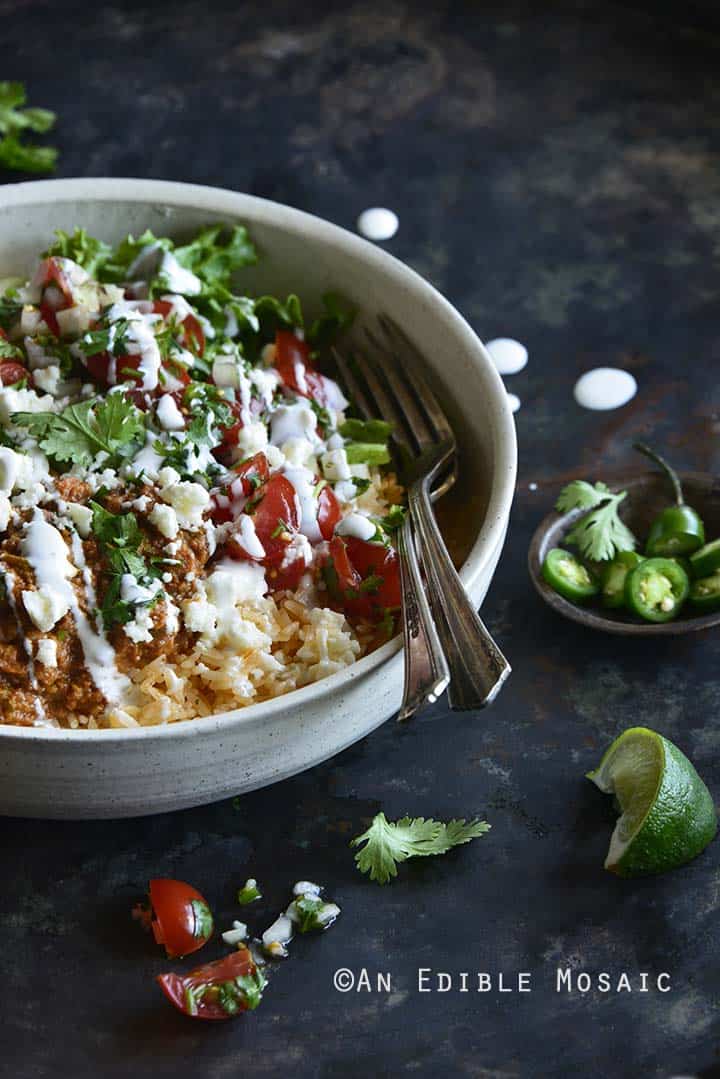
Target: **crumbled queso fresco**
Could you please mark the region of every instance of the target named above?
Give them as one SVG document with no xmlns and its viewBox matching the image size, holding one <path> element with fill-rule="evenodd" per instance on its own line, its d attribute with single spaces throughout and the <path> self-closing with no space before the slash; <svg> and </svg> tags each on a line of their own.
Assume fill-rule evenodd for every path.
<svg viewBox="0 0 720 1079">
<path fill-rule="evenodd" d="M 350 660 L 372 639 L 392 632 L 399 603 L 398 570 L 391 534 L 401 518 L 397 485 L 388 471 L 387 426 L 347 418 L 348 402 L 337 384 L 321 371 L 321 353 L 352 316 L 337 296 L 327 296 L 322 316 L 306 325 L 297 297 L 248 297 L 233 282 L 257 256 L 244 227 L 208 228 L 182 247 L 148 232 L 112 248 L 80 231 L 59 234 L 27 280 L 0 282 L 0 722 L 63 725 L 70 714 L 93 726 L 130 724 L 140 708 L 135 673 L 161 658 L 164 691 L 155 693 L 152 706 L 172 719 L 170 700 L 200 647 L 205 701 L 222 674 L 224 691 L 247 696 L 249 683 L 284 670 L 291 652 L 297 667 L 304 654 L 287 627 L 283 645 L 260 619 L 243 616 L 244 605 L 260 605 L 270 597 L 294 597 L 309 613 L 324 608 L 351 643 Z M 239 671 L 238 658 L 263 648 L 262 663 Z"/>
</svg>

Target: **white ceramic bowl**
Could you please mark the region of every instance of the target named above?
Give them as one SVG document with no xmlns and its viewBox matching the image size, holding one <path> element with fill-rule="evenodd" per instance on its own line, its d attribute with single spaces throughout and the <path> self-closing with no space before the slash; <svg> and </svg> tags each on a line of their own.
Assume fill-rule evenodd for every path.
<svg viewBox="0 0 720 1079">
<path fill-rule="evenodd" d="M 464 490 L 479 497 L 463 502 L 469 553 L 462 568 L 462 581 L 478 605 L 486 593 L 503 544 L 514 489 L 516 462 L 515 429 L 502 382 L 477 336 L 459 314 L 432 286 L 383 250 L 323 220 L 272 202 L 220 189 L 170 182 L 127 179 L 78 179 L 10 185 L 0 188 L 0 275 L 24 273 L 50 241 L 54 228 L 71 229 L 79 225 L 110 243 L 149 227 L 156 233 L 184 237 L 205 223 L 246 222 L 262 254 L 259 265 L 245 271 L 248 290 L 285 294 L 297 290 L 310 314 L 324 290 L 338 289 L 356 303 L 364 319 L 389 311 L 427 357 L 459 439 Z M 363 737 L 397 711 L 402 689 L 402 657 L 398 638 L 342 672 L 270 702 L 190 722 L 134 730 L 80 731 L 0 727 L 0 810 L 1 814 L 72 819 L 144 815 L 201 804 L 273 783 L 323 761 Z"/>
</svg>

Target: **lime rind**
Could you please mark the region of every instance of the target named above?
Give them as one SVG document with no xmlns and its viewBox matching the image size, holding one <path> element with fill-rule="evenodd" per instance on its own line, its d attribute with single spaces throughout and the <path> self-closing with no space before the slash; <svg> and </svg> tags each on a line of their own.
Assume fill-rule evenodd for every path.
<svg viewBox="0 0 720 1079">
<path fill-rule="evenodd" d="M 615 794 L 622 811 L 612 836 L 604 867 L 621 876 L 632 877 L 662 872 L 688 862 L 703 850 L 714 836 L 717 828 L 716 812 L 710 794 L 691 763 L 674 744 L 650 729 L 638 727 L 627 730 L 610 746 L 597 769 L 587 775 L 603 792 Z"/>
</svg>

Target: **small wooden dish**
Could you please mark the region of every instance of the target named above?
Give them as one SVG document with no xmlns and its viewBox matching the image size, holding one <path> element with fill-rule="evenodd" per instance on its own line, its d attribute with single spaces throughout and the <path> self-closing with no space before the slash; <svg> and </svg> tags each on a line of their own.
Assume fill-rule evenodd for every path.
<svg viewBox="0 0 720 1079">
<path fill-rule="evenodd" d="M 689 604 L 684 607 L 679 619 L 664 623 L 643 622 L 623 609 L 605 609 L 596 598 L 586 606 L 576 606 L 554 591 L 542 577 L 541 567 L 548 551 L 555 547 L 564 548 L 564 538 L 573 523 L 587 511 L 575 510 L 565 514 L 552 513 L 545 517 L 533 535 L 528 554 L 528 568 L 535 588 L 546 603 L 563 616 L 590 629 L 628 636 L 667 636 L 699 631 L 720 624 L 720 610 L 711 613 L 694 615 Z M 640 545 L 648 534 L 651 522 L 660 511 L 672 503 L 672 493 L 665 477 L 660 472 L 648 472 L 630 479 L 626 483 L 613 486 L 613 490 L 625 489 L 628 493 L 620 508 L 621 517 L 637 537 Z M 720 479 L 708 473 L 685 472 L 680 474 L 686 502 L 698 512 L 704 521 L 708 542 L 720 536 Z"/>
</svg>

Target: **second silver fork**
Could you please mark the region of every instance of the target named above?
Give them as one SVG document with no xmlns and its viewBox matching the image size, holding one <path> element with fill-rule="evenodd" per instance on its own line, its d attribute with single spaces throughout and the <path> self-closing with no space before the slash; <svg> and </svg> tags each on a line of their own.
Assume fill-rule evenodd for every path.
<svg viewBox="0 0 720 1079">
<path fill-rule="evenodd" d="M 350 361 L 334 350 L 341 377 L 360 411 L 368 418 L 380 416 L 393 426 L 395 444 L 398 450 L 400 478 L 407 488 L 409 509 L 399 541 L 410 578 L 409 597 L 416 596 L 420 616 L 430 615 L 419 571 L 415 532 L 435 622 L 423 616 L 413 622 L 412 612 L 405 612 L 404 627 L 406 651 L 405 693 L 399 718 L 409 718 L 425 698 L 431 701 L 437 694 L 429 685 L 428 671 L 443 671 L 433 648 L 440 642 L 450 676 L 449 697 L 452 709 L 482 708 L 493 700 L 512 669 L 475 611 L 454 568 L 434 518 L 431 502 L 452 486 L 456 464 L 456 446 L 453 432 L 440 406 L 417 369 L 424 362 L 402 331 L 385 315 L 378 319 L 382 340 L 370 331 L 365 331 L 372 352 L 372 361 L 362 352 L 354 353 Z M 399 359 L 406 360 L 401 370 L 396 367 Z"/>
</svg>

